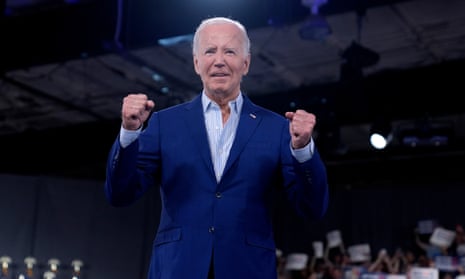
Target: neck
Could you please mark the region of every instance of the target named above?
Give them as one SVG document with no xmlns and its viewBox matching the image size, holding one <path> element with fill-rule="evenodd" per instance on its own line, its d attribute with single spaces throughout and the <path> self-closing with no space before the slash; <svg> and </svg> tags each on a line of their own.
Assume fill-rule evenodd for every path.
<svg viewBox="0 0 465 279">
<path fill-rule="evenodd" d="M 229 102 L 234 100 L 239 96 L 240 92 L 239 92 L 232 94 L 219 93 L 217 92 L 212 93 L 206 92 L 206 95 L 213 101 L 219 105 L 222 111 L 225 109 L 229 109 Z"/>
<path fill-rule="evenodd" d="M 206 91 L 206 95 L 213 101 L 219 105 L 221 112 L 223 125 L 228 121 L 231 111 L 231 109 L 229 105 L 229 102 L 234 100 L 239 96 L 240 92 L 233 94 L 226 95 L 228 94 L 217 94 L 219 93 L 210 94 Z"/>
</svg>

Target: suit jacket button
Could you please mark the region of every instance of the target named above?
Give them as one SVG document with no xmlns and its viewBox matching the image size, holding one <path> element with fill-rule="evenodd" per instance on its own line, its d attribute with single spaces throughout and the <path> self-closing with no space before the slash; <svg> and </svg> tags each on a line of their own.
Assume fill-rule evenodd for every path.
<svg viewBox="0 0 465 279">
<path fill-rule="evenodd" d="M 207 230 L 211 233 L 214 233 L 215 228 L 212 226 Z"/>
<path fill-rule="evenodd" d="M 222 196 L 221 192 L 217 192 L 215 195 L 217 199 L 218 197 L 218 199 L 222 197 Z"/>
</svg>

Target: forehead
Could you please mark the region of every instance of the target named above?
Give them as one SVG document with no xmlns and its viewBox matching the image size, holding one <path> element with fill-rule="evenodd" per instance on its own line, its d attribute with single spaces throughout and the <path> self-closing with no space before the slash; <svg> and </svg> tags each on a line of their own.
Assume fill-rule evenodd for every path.
<svg viewBox="0 0 465 279">
<path fill-rule="evenodd" d="M 219 43 L 231 45 L 233 44 L 237 44 L 241 43 L 243 39 L 240 31 L 238 27 L 233 24 L 223 23 L 217 23 L 213 24 L 207 25 L 201 30 L 199 38 L 201 43 L 211 44 L 212 43 Z"/>
</svg>

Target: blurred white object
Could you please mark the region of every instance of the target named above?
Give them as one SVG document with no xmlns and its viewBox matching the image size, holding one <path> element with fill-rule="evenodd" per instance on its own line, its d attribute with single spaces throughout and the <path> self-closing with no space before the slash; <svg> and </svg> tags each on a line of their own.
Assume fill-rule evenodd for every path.
<svg viewBox="0 0 465 279">
<path fill-rule="evenodd" d="M 285 269 L 288 270 L 302 270 L 306 268 L 307 267 L 308 259 L 308 255 L 304 253 L 292 253 L 287 256 L 286 264 Z"/>
</svg>

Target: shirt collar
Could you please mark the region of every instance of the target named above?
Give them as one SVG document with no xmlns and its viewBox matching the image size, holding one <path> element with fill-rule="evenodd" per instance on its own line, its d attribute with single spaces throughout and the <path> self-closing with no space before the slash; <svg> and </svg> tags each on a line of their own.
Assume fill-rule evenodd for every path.
<svg viewBox="0 0 465 279">
<path fill-rule="evenodd" d="M 231 107 L 238 115 L 241 110 L 243 103 L 243 97 L 241 92 L 236 99 L 229 102 L 230 107 Z M 202 101 L 203 111 L 204 113 L 210 108 L 212 104 L 217 104 L 213 101 L 206 95 L 204 91 L 202 93 Z"/>
</svg>

